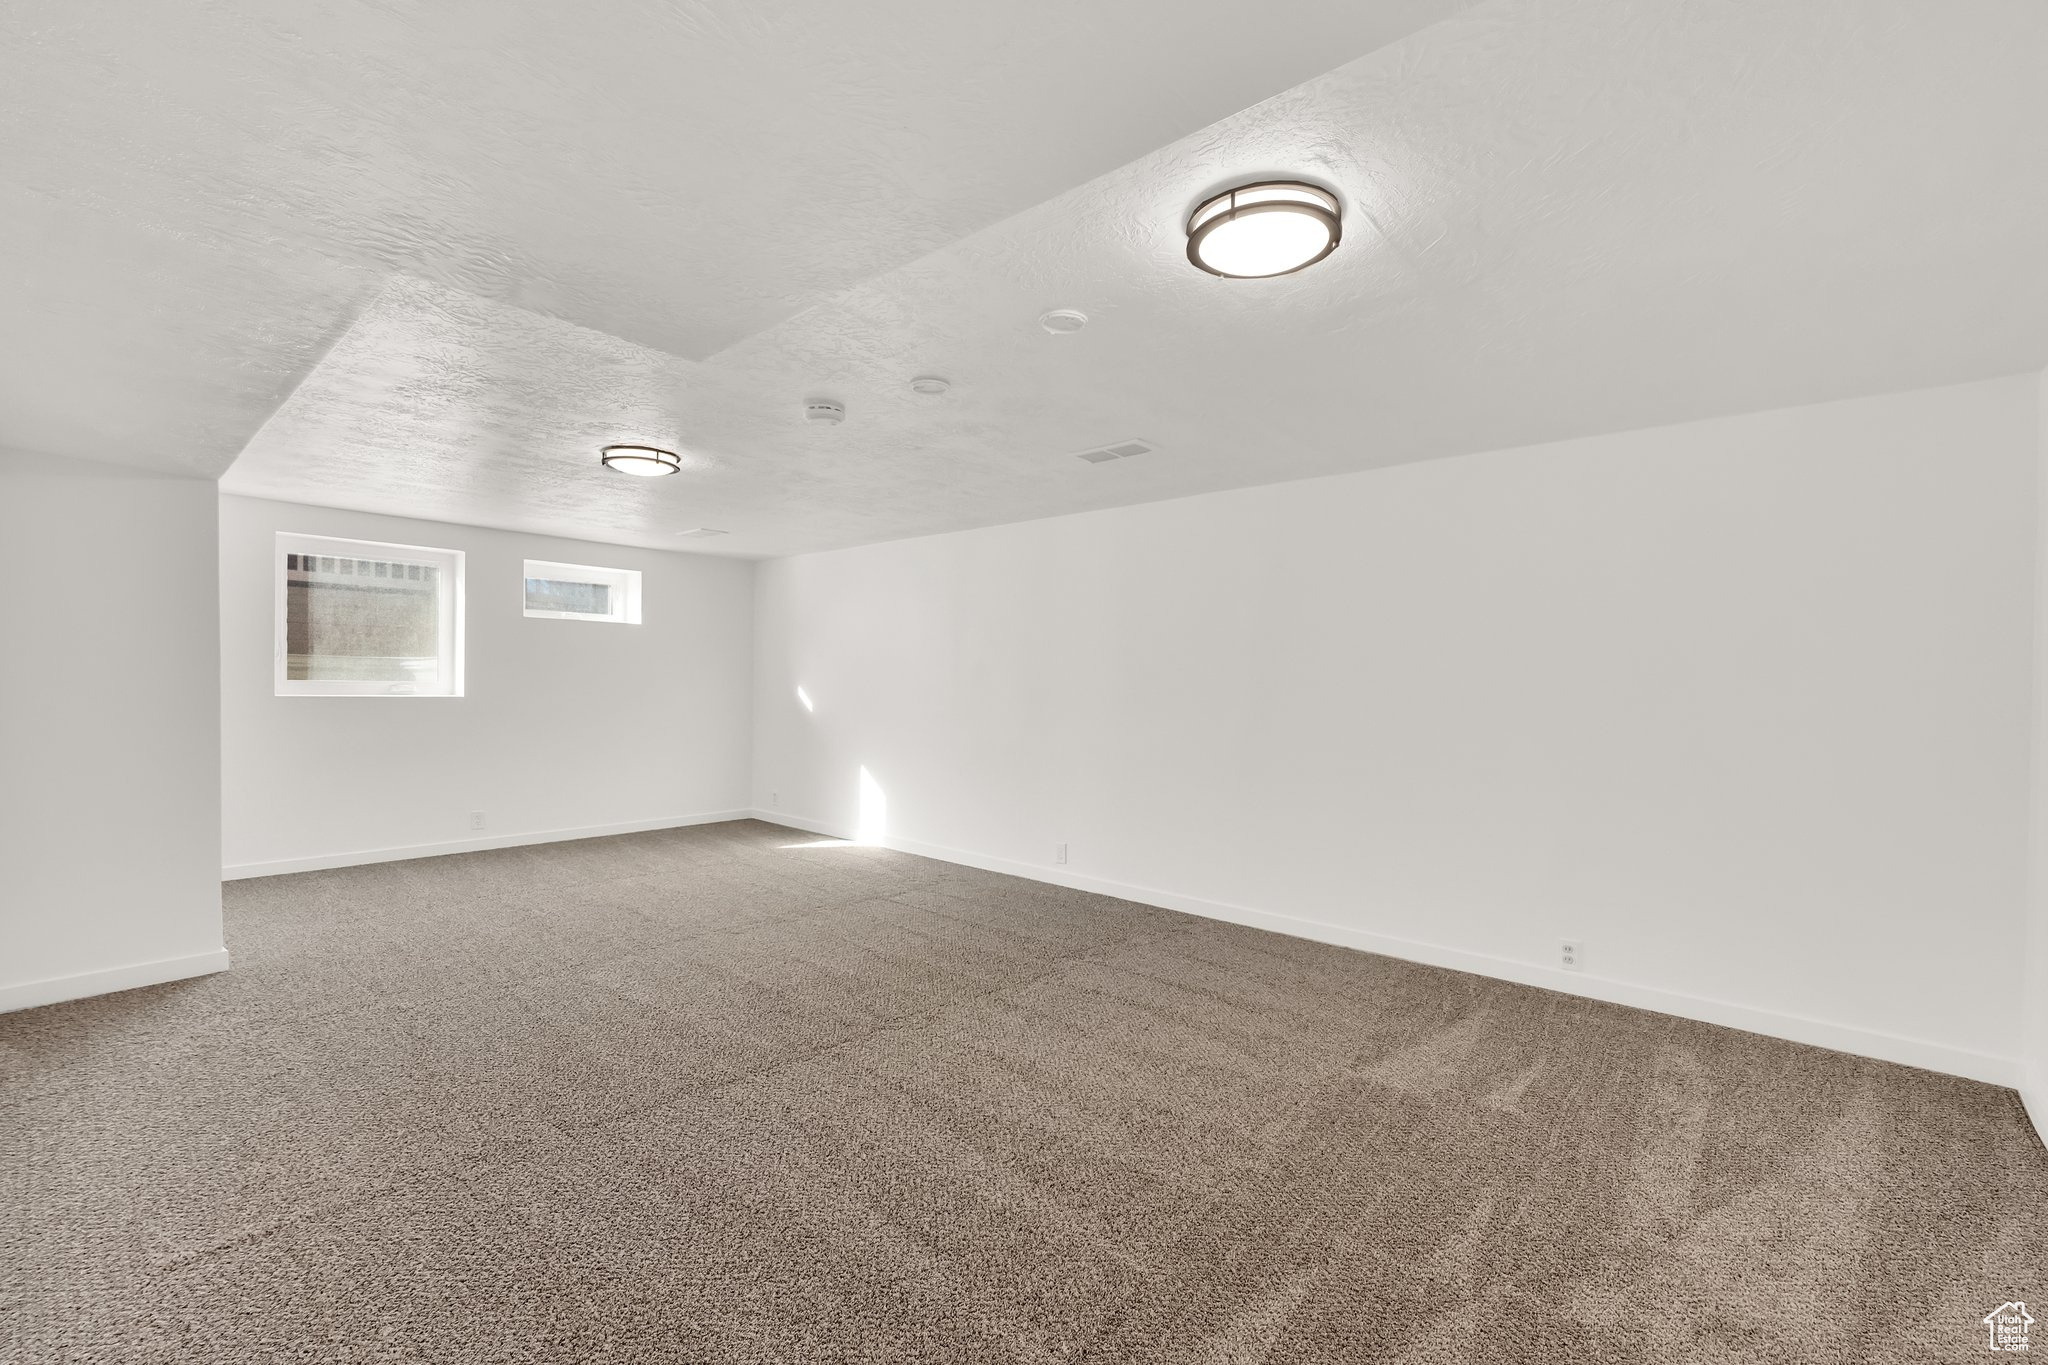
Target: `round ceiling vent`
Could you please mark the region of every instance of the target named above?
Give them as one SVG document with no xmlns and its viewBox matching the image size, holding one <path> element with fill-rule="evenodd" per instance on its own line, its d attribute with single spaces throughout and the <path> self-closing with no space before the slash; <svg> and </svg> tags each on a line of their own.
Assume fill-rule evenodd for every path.
<svg viewBox="0 0 2048 1365">
<path fill-rule="evenodd" d="M 805 402 L 805 414 L 808 421 L 816 423 L 837 424 L 845 419 L 845 406 L 839 402 L 823 399 L 815 399 Z"/>
<path fill-rule="evenodd" d="M 929 396 L 937 396 L 945 393 L 952 387 L 949 380 L 937 376 L 926 375 L 913 378 L 910 382 L 911 389 L 917 394 Z"/>
<path fill-rule="evenodd" d="M 1043 313 L 1039 319 L 1040 325 L 1049 333 L 1057 335 L 1071 334 L 1079 331 L 1088 324 L 1088 316 L 1079 310 L 1069 309 L 1055 309 Z"/>
</svg>

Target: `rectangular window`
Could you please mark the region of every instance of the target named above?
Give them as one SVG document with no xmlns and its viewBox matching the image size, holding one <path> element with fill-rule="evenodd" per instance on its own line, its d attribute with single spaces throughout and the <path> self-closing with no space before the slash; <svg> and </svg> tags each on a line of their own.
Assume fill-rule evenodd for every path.
<svg viewBox="0 0 2048 1365">
<path fill-rule="evenodd" d="M 524 567 L 524 613 L 527 617 L 603 621 L 626 624 L 641 623 L 641 571 L 526 560 Z"/>
<path fill-rule="evenodd" d="M 282 695 L 462 696 L 462 607 L 464 555 L 459 551 L 280 533 L 277 538 L 275 692 Z"/>
</svg>

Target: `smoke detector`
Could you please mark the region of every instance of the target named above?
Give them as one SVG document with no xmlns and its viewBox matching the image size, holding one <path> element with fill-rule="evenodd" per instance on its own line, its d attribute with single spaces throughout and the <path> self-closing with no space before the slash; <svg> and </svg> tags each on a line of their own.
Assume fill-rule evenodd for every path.
<svg viewBox="0 0 2048 1365">
<path fill-rule="evenodd" d="M 1086 326 L 1088 321 L 1087 315 L 1079 310 L 1069 309 L 1053 309 L 1042 314 L 1039 319 L 1040 325 L 1049 333 L 1057 335 L 1076 333 Z"/>
<path fill-rule="evenodd" d="M 936 376 L 926 375 L 913 378 L 910 382 L 911 389 L 917 394 L 929 396 L 944 395 L 952 386 L 947 379 Z"/>
<path fill-rule="evenodd" d="M 1148 453 L 1155 449 L 1151 443 L 1137 439 L 1127 441 L 1078 453 L 1077 458 L 1093 464 L 1098 464 Z"/>
<path fill-rule="evenodd" d="M 816 423 L 835 424 L 843 422 L 845 415 L 845 405 L 835 401 L 822 399 L 816 399 L 805 402 L 805 415 L 808 421 Z"/>
</svg>

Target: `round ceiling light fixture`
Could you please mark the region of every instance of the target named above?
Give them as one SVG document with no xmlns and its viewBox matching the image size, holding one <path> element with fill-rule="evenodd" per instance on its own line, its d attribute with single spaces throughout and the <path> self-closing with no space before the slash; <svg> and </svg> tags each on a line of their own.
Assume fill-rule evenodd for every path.
<svg viewBox="0 0 2048 1365">
<path fill-rule="evenodd" d="M 1225 278 L 1268 278 L 1296 272 L 1327 257 L 1341 241 L 1341 207 L 1334 192 L 1299 181 L 1266 181 L 1240 186 L 1206 199 L 1187 220 L 1188 260 L 1200 269 Z"/>
<path fill-rule="evenodd" d="M 951 387 L 950 381 L 942 377 L 929 375 L 921 375 L 910 380 L 910 387 L 915 393 L 925 396 L 937 396 L 945 394 Z"/>
<path fill-rule="evenodd" d="M 1076 333 L 1086 326 L 1089 320 L 1085 313 L 1077 309 L 1055 308 L 1040 315 L 1039 322 L 1044 330 L 1056 336 Z"/>
<path fill-rule="evenodd" d="M 654 447 L 635 444 L 615 444 L 602 447 L 600 454 L 601 462 L 610 470 L 642 477 L 654 477 L 678 472 L 682 466 L 678 453 Z"/>
</svg>

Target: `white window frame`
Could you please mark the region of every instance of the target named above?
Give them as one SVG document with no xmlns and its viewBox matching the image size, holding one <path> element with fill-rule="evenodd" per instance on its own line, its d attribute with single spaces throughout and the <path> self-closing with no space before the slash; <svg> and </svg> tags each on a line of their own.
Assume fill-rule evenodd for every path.
<svg viewBox="0 0 2048 1365">
<path fill-rule="evenodd" d="M 281 532 L 276 535 L 273 569 L 274 599 L 274 687 L 276 696 L 463 697 L 465 552 L 457 550 Z M 440 574 L 437 675 L 442 685 L 434 690 L 421 690 L 410 684 L 351 680 L 293 679 L 287 677 L 287 627 L 288 595 L 286 563 L 289 554 L 397 561 L 435 566 Z"/>
<path fill-rule="evenodd" d="M 524 561 L 519 588 L 521 609 L 527 618 L 569 620 L 615 624 L 641 625 L 642 571 L 529 559 Z M 601 584 L 610 588 L 611 611 L 605 614 L 537 609 L 526 606 L 526 581 L 537 578 L 577 583 Z"/>
</svg>

